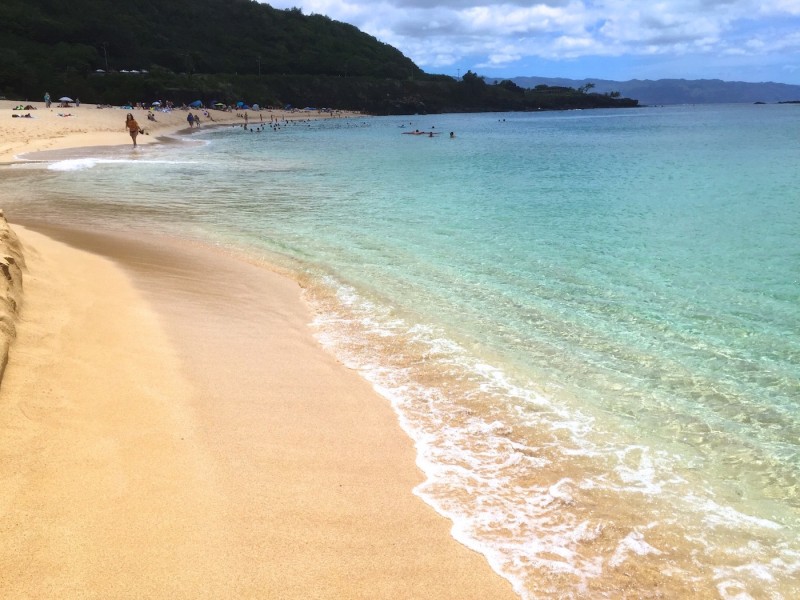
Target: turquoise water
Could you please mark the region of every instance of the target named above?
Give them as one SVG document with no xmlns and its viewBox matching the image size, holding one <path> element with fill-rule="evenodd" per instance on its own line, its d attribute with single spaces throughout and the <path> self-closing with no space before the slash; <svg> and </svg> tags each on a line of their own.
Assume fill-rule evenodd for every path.
<svg viewBox="0 0 800 600">
<path fill-rule="evenodd" d="M 478 551 L 527 598 L 626 597 L 792 598 L 800 578 L 800 147 L 800 109 L 793 105 L 732 105 L 522 114 L 444 115 L 302 122 L 260 132 L 228 127 L 165 146 L 86 151 L 46 163 L 8 169 L 0 184 L 8 218 L 53 218 L 109 229 L 147 228 L 236 249 L 284 268 L 305 284 L 320 342 L 369 380 L 392 404 L 415 445 L 426 480 L 414 492 L 454 522 L 453 536 Z M 402 135 L 417 128 L 442 133 L 433 137 Z"/>
</svg>

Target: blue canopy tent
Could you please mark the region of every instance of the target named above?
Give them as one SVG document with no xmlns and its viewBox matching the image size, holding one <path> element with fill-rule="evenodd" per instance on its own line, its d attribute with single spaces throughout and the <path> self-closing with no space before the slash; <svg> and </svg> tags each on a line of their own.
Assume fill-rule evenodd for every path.
<svg viewBox="0 0 800 600">
<path fill-rule="evenodd" d="M 198 100 L 195 101 L 189 104 L 190 107 L 198 108 L 202 106 L 202 101 Z"/>
</svg>

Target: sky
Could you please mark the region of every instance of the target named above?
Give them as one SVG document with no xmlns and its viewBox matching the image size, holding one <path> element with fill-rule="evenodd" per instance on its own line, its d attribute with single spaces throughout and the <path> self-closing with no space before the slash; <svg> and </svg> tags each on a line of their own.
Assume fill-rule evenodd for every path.
<svg viewBox="0 0 800 600">
<path fill-rule="evenodd" d="M 426 72 L 458 77 L 468 70 L 486 77 L 530 76 L 607 79 L 613 80 L 679 78 L 800 84 L 800 0 L 494 0 L 271 0 L 267 3 L 278 9 L 300 8 L 305 15 L 319 14 L 351 24 L 400 50 Z"/>
</svg>

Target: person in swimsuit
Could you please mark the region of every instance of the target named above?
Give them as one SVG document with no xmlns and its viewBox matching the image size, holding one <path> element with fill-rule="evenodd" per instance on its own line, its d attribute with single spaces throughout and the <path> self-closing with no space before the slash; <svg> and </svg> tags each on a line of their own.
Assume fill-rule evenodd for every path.
<svg viewBox="0 0 800 600">
<path fill-rule="evenodd" d="M 137 147 L 137 138 L 140 128 L 137 122 L 131 113 L 128 113 L 126 117 L 125 127 L 128 129 L 131 139 L 132 139 L 134 148 Z"/>
</svg>

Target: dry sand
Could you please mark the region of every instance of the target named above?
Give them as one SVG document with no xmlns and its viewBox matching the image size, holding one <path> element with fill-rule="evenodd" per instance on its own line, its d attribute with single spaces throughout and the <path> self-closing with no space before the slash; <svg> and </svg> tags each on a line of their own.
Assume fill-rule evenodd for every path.
<svg viewBox="0 0 800 600">
<path fill-rule="evenodd" d="M 66 231 L 35 223 L 37 231 L 17 226 L 27 263 L 21 314 L 0 396 L 0 598 L 453 598 L 516 598 L 507 582 L 493 573 L 484 559 L 451 539 L 448 522 L 410 493 L 422 477 L 414 464 L 414 451 L 386 401 L 319 347 L 307 328 L 310 316 L 295 282 L 238 259 L 164 240 L 146 241 Z"/>
</svg>

